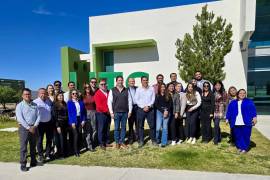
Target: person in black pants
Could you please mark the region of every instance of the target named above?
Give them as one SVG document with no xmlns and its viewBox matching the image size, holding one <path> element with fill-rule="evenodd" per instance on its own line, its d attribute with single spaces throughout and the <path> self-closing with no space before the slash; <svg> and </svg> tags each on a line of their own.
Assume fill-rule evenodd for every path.
<svg viewBox="0 0 270 180">
<path fill-rule="evenodd" d="M 134 144 L 132 143 L 138 139 L 138 129 L 139 131 L 137 120 L 136 114 L 137 116 L 137 111 L 138 107 L 134 99 L 135 98 L 135 94 L 136 92 L 137 86 L 135 86 L 135 79 L 133 78 L 129 78 L 128 81 L 128 90 L 132 99 L 132 106 L 133 104 L 131 116 L 128 119 L 129 132 L 128 137 L 129 144 Z M 135 131 L 134 128 L 134 123 L 135 125 Z"/>
<path fill-rule="evenodd" d="M 190 143 L 195 144 L 196 142 L 196 138 L 197 124 L 199 112 L 198 109 L 200 107 L 201 103 L 201 97 L 199 93 L 194 89 L 194 85 L 192 83 L 188 83 L 187 88 L 186 97 L 187 97 L 186 116 L 186 121 L 185 125 L 187 129 L 187 139 L 188 137 L 187 143 Z"/>
<path fill-rule="evenodd" d="M 81 131 L 83 127 L 84 128 L 86 117 L 86 112 L 85 107 L 83 101 L 79 100 L 78 95 L 78 91 L 76 90 L 72 90 L 71 93 L 71 98 L 68 102 L 67 104 L 68 112 L 68 122 L 72 129 L 73 137 L 73 141 L 74 155 L 77 157 L 79 157 L 80 152 L 79 145 L 79 136 L 81 135 Z"/>
<path fill-rule="evenodd" d="M 177 82 L 175 85 L 175 92 L 173 96 L 173 114 L 175 121 L 175 126 L 171 127 L 172 129 L 173 127 L 172 131 L 176 131 L 176 133 L 171 133 L 176 135 L 174 136 L 172 136 L 172 145 L 175 145 L 177 140 L 178 140 L 177 144 L 180 144 L 184 141 L 185 137 L 185 132 L 183 124 L 183 117 L 186 107 L 186 102 L 187 102 L 186 98 L 186 94 L 184 92 L 180 92 L 182 91 L 182 84 Z"/>
<path fill-rule="evenodd" d="M 37 148 L 39 156 L 38 161 L 41 163 L 45 162 L 44 161 L 43 143 L 44 135 L 46 135 L 46 139 L 45 158 L 46 160 L 50 160 L 51 158 L 52 143 L 54 132 L 54 127 L 51 115 L 51 109 L 52 103 L 49 99 L 45 88 L 40 88 L 38 91 L 38 98 L 34 100 L 34 104 L 35 102 L 37 104 L 40 115 L 40 122 L 38 126 L 38 139 Z"/>
<path fill-rule="evenodd" d="M 53 104 L 52 109 L 52 117 L 56 127 L 57 132 L 56 135 L 56 142 L 57 152 L 57 156 L 61 158 L 66 157 L 68 153 L 67 152 L 67 137 L 68 119 L 68 115 L 67 106 L 64 100 L 64 98 L 63 93 L 60 93 L 56 95 L 56 99 Z"/>
<path fill-rule="evenodd" d="M 155 100 L 155 92 L 153 87 L 148 85 L 148 77 L 142 75 L 141 79 L 142 87 L 137 88 L 134 99 L 138 106 L 137 115 L 137 119 L 139 126 L 139 148 L 143 147 L 144 143 L 144 127 L 145 117 L 147 120 L 148 124 L 150 128 L 150 137 L 153 145 L 157 145 L 155 135 L 156 130 L 155 124 L 154 111 L 153 107 Z"/>
<path fill-rule="evenodd" d="M 206 82 L 203 83 L 203 90 L 201 98 L 202 98 L 202 102 L 200 116 L 201 124 L 202 142 L 204 143 L 208 143 L 212 138 L 212 134 L 211 121 L 213 117 L 214 113 L 215 105 L 215 97 L 210 88 L 210 83 L 206 81 Z"/>
</svg>

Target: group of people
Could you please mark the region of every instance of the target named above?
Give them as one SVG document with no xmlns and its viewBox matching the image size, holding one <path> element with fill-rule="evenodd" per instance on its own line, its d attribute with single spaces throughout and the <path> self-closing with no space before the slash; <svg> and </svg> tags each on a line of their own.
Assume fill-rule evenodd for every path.
<svg viewBox="0 0 270 180">
<path fill-rule="evenodd" d="M 189 81 L 186 88 L 177 80 L 177 73 L 170 73 L 171 83 L 164 84 L 164 77 L 161 73 L 156 76 L 157 83 L 150 87 L 147 76 L 141 77 L 141 87 L 136 87 L 134 78 L 128 78 L 128 87 L 124 87 L 124 78 L 120 76 L 116 77 L 116 86 L 110 90 L 107 89 L 106 79 L 101 79 L 98 85 L 97 78 L 91 78 L 89 83 L 85 83 L 83 93 L 77 90 L 74 82 L 68 82 L 68 92 L 62 92 L 61 81 L 55 81 L 54 84 L 38 90 L 38 98 L 33 101 L 31 99 L 31 90 L 26 88 L 22 92 L 22 101 L 16 106 L 16 114 L 19 125 L 20 147 L 20 162 L 22 171 L 27 171 L 27 144 L 30 144 L 31 167 L 42 164 L 47 160 L 52 159 L 52 154 L 62 159 L 70 154 L 70 149 L 75 156 L 79 158 L 82 147 L 94 152 L 97 146 L 104 150 L 108 147 L 113 147 L 110 141 L 110 131 L 111 121 L 114 120 L 114 140 L 116 149 L 126 148 L 136 140 L 139 148 L 145 145 L 144 127 L 146 118 L 149 128 L 149 136 L 154 146 L 165 147 L 169 144 L 174 145 L 184 143 L 195 144 L 197 139 L 202 135 L 202 143 L 209 143 L 212 139 L 215 145 L 221 142 L 220 120 L 225 119 L 231 126 L 231 142 L 235 144 L 240 153 L 246 153 L 249 149 L 252 126 L 256 124 L 256 109 L 254 103 L 246 97 L 246 91 L 242 89 L 238 90 L 232 86 L 226 92 L 222 82 L 218 81 L 212 84 L 203 78 L 201 71 L 196 71 L 193 79 Z M 46 134 L 46 146 L 44 151 L 43 140 Z M 212 119 L 214 123 L 214 133 L 212 136 Z M 127 143 L 126 140 L 126 127 L 128 123 Z M 38 158 L 36 161 L 36 148 L 38 152 Z M 68 147 L 70 143 L 72 148 Z"/>
</svg>

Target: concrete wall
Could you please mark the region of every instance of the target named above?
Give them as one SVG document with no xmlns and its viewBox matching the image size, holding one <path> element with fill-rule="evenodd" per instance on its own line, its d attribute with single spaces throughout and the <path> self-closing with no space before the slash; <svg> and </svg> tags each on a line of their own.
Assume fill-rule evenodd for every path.
<svg viewBox="0 0 270 180">
<path fill-rule="evenodd" d="M 196 4 L 158 9 L 100 16 L 92 17 L 89 18 L 90 26 L 90 35 L 91 39 L 90 44 L 90 49 L 92 48 L 92 44 L 123 41 L 147 39 L 154 39 L 157 43 L 157 47 L 155 53 L 159 60 L 135 62 L 131 63 L 131 59 L 138 59 L 138 56 L 143 56 L 138 52 L 142 52 L 147 54 L 145 49 L 130 50 L 115 50 L 115 71 L 122 71 L 125 76 L 134 71 L 147 71 L 150 75 L 150 82 L 155 83 L 155 76 L 159 73 L 164 73 L 166 81 L 169 81 L 169 74 L 172 72 L 178 72 L 177 66 L 178 62 L 175 57 L 176 49 L 175 42 L 178 37 L 182 39 L 185 33 L 192 33 L 192 27 L 196 22 L 195 18 L 196 14 L 201 12 L 201 8 L 206 4 L 202 3 L 200 4 Z M 233 39 L 234 43 L 231 51 L 225 58 L 226 65 L 224 69 L 227 75 L 224 83 L 226 87 L 233 85 L 239 88 L 246 88 L 247 84 L 246 78 L 247 60 L 247 52 L 241 52 L 239 44 L 244 28 L 241 28 L 241 19 L 244 19 L 241 15 L 241 4 L 243 0 L 220 0 L 222 1 L 208 2 L 208 9 L 215 12 L 216 16 L 221 16 L 227 19 L 227 22 L 232 23 L 233 29 Z M 252 25 L 250 22 L 247 28 L 252 29 Z M 122 58 L 127 58 L 129 62 L 127 62 Z"/>
</svg>

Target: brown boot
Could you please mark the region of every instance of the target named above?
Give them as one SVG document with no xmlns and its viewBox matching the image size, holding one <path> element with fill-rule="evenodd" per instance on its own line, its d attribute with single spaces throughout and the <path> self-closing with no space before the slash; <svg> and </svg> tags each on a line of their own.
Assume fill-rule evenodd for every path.
<svg viewBox="0 0 270 180">
<path fill-rule="evenodd" d="M 123 143 L 122 142 L 121 146 L 124 150 L 125 149 L 129 147 L 125 144 Z"/>
</svg>

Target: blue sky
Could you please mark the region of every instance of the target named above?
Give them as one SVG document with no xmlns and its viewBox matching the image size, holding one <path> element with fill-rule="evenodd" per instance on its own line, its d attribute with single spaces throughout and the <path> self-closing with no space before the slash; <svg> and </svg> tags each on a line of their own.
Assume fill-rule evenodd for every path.
<svg viewBox="0 0 270 180">
<path fill-rule="evenodd" d="M 89 48 L 88 17 L 90 16 L 107 14 L 157 8 L 173 6 L 191 3 L 204 2 L 208 0 L 92 0 L 84 1 L 78 0 L 74 1 L 68 0 L 10 0 L 1 3 L 0 10 L 0 78 L 22 79 L 26 81 L 26 86 L 34 90 L 47 85 L 55 80 L 61 80 L 60 47 L 67 45 L 89 53 Z"/>
</svg>

